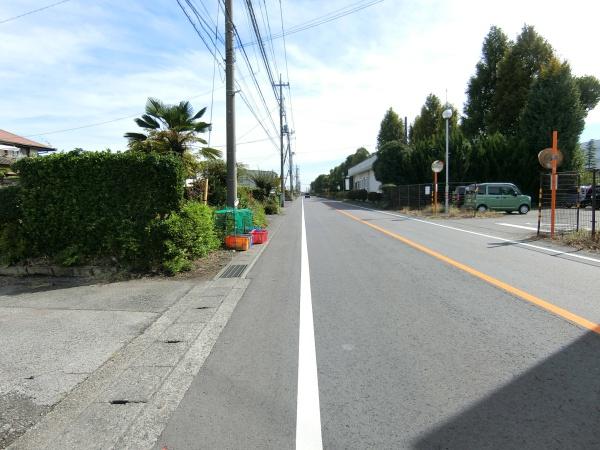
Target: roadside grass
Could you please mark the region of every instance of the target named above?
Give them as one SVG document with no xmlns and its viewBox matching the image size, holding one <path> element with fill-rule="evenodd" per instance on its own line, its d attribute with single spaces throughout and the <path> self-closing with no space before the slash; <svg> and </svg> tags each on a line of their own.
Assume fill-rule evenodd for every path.
<svg viewBox="0 0 600 450">
<path fill-rule="evenodd" d="M 403 214 L 419 217 L 425 217 L 435 219 L 444 219 L 448 218 L 452 219 L 461 218 L 495 218 L 504 215 L 504 213 L 495 211 L 478 212 L 471 209 L 467 209 L 451 206 L 449 209 L 448 215 L 446 215 L 443 206 L 439 207 L 435 212 L 431 206 L 428 206 L 423 209 L 410 209 L 405 207 L 398 211 Z"/>
<path fill-rule="evenodd" d="M 582 231 L 580 230 L 559 235 L 554 241 L 582 250 L 597 252 L 600 252 L 600 233 L 598 233 L 593 237 L 589 231 Z"/>
</svg>

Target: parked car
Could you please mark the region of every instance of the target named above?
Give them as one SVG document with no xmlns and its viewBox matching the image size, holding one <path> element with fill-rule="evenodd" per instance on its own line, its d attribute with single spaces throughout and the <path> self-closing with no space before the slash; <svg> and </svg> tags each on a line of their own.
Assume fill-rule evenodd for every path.
<svg viewBox="0 0 600 450">
<path fill-rule="evenodd" d="M 484 183 L 473 186 L 469 186 L 465 198 L 465 206 L 481 212 L 488 210 L 496 210 L 510 212 L 517 211 L 521 214 L 527 214 L 531 208 L 531 197 L 521 193 L 517 186 L 511 183 Z"/>
<path fill-rule="evenodd" d="M 457 186 L 452 195 L 452 201 L 455 206 L 460 207 L 464 204 L 465 200 L 465 195 L 467 188 L 467 186 Z"/>
<path fill-rule="evenodd" d="M 594 190 L 590 187 L 586 191 L 584 199 L 580 202 L 580 206 L 581 208 L 585 208 L 588 206 L 592 207 L 592 194 L 595 189 L 595 199 L 596 209 L 600 209 L 600 186 L 596 186 Z"/>
</svg>

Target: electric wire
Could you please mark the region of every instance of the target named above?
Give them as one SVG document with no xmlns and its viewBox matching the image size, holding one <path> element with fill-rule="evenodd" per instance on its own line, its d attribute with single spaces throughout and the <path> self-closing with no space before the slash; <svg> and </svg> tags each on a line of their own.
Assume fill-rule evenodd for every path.
<svg viewBox="0 0 600 450">
<path fill-rule="evenodd" d="M 386 0 L 369 0 L 365 3 L 364 1 L 358 2 L 331 12 L 327 14 L 317 17 L 301 24 L 295 25 L 284 32 L 271 35 L 262 40 L 265 41 L 282 38 L 284 36 L 288 36 L 315 27 L 319 26 L 357 12 L 382 2 Z M 243 44 L 247 46 L 255 45 L 259 42 L 256 41 L 252 41 Z"/>
<path fill-rule="evenodd" d="M 10 17 L 6 19 L 0 20 L 0 24 L 2 24 L 33 14 L 65 3 L 71 0 L 62 0 L 57 2 L 56 2 L 37 9 L 28 11 L 24 13 L 20 14 L 16 16 Z"/>
</svg>

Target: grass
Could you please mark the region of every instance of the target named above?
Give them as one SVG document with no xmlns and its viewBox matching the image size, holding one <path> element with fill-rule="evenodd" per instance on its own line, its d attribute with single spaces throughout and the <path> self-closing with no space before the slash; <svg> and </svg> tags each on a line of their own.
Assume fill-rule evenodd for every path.
<svg viewBox="0 0 600 450">
<path fill-rule="evenodd" d="M 469 209 L 463 209 L 452 206 L 450 207 L 448 216 L 446 216 L 443 205 L 439 207 L 435 214 L 431 206 L 428 206 L 420 210 L 406 208 L 406 207 L 398 211 L 403 214 L 424 217 L 445 219 L 446 217 L 451 218 L 490 218 L 502 216 L 504 213 L 493 211 L 487 211 L 482 213 Z"/>
<path fill-rule="evenodd" d="M 596 252 L 600 252 L 600 233 L 596 233 L 596 234 L 593 238 L 590 231 L 581 231 L 581 230 L 563 234 L 558 236 L 555 240 L 563 244 L 583 250 L 593 251 Z"/>
</svg>

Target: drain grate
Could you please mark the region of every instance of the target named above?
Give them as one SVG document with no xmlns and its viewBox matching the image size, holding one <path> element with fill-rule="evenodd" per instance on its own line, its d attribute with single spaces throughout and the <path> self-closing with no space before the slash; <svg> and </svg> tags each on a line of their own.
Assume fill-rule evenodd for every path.
<svg viewBox="0 0 600 450">
<path fill-rule="evenodd" d="M 245 269 L 246 269 L 247 265 L 231 265 L 221 274 L 220 278 L 237 278 L 241 276 Z"/>
</svg>

